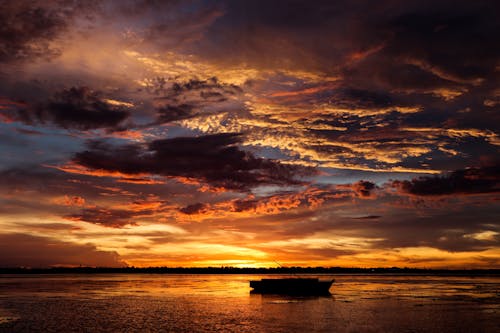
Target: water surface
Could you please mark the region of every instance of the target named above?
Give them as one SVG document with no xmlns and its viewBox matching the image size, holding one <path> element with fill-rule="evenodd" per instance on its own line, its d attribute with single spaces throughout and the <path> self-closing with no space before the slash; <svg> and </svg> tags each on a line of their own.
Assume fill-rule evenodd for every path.
<svg viewBox="0 0 500 333">
<path fill-rule="evenodd" d="M 268 277 L 253 275 L 175 275 L 133 274 L 65 275 L 0 275 L 0 332 L 253 332 L 486 332 L 500 332 L 500 278 L 494 277 L 393 276 L 385 275 L 325 275 L 320 278 L 335 278 L 335 282 L 331 289 L 332 297 L 296 297 L 250 294 L 248 280 Z"/>
</svg>

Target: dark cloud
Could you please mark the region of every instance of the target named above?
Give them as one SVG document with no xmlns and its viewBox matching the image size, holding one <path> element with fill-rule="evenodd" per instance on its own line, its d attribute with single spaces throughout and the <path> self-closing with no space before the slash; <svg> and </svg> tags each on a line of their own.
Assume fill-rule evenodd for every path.
<svg viewBox="0 0 500 333">
<path fill-rule="evenodd" d="M 120 258 L 116 252 L 98 251 L 94 245 L 88 244 L 84 245 L 61 241 L 53 238 L 35 236 L 24 234 L 0 234 L 0 267 L 39 267 L 64 266 L 80 266 L 121 267 L 126 265 Z"/>
<path fill-rule="evenodd" d="M 493 217 L 499 212 L 493 207 L 472 207 L 467 205 L 463 207 L 452 207 L 447 211 L 443 210 L 439 212 L 429 209 L 426 217 L 418 214 L 409 215 L 402 219 L 390 212 L 375 224 L 365 224 L 356 231 L 368 236 L 383 239 L 375 246 L 390 248 L 419 247 L 430 247 L 452 252 L 471 251 L 479 251 L 494 248 L 499 242 L 498 225 Z M 491 216 L 490 221 L 483 216 Z M 484 217 L 478 220 L 478 216 Z M 484 214 L 486 209 L 488 213 Z"/>
<path fill-rule="evenodd" d="M 392 181 L 391 186 L 405 193 L 422 196 L 442 195 L 463 194 L 490 193 L 500 191 L 500 166 L 491 166 L 493 167 L 473 168 L 462 170 L 458 170 L 444 176 L 426 177 L 421 177 L 408 181 Z"/>
<path fill-rule="evenodd" d="M 358 181 L 358 182 L 350 184 L 344 184 L 336 185 L 337 190 L 338 189 L 347 189 L 352 191 L 357 196 L 361 198 L 371 198 L 375 197 L 375 193 L 374 192 L 377 188 L 376 184 L 372 182 L 363 180 Z"/>
<path fill-rule="evenodd" d="M 152 84 L 146 88 L 158 96 L 155 100 L 156 105 L 157 103 L 158 122 L 162 123 L 191 118 L 195 117 L 201 114 L 213 114 L 222 110 L 226 110 L 230 107 L 231 99 L 241 96 L 243 91 L 238 85 L 220 83 L 216 77 L 206 80 L 202 80 L 192 79 L 183 83 L 175 82 L 171 83 L 167 80 L 162 78 L 158 78 L 150 82 Z M 237 104 L 238 108 L 244 109 L 243 104 Z"/>
<path fill-rule="evenodd" d="M 400 56 L 405 56 L 409 59 L 414 58 L 422 60 L 431 66 L 443 72 L 443 78 L 450 81 L 465 82 L 488 76 L 497 64 L 500 48 L 497 42 L 497 32 L 499 27 L 498 16 L 499 4 L 494 2 L 488 1 L 469 2 L 463 1 L 456 4 L 449 2 L 442 2 L 445 6 L 440 5 L 424 6 L 402 14 L 389 21 L 388 25 L 394 35 L 387 51 Z"/>
<path fill-rule="evenodd" d="M 366 58 L 382 55 L 383 70 L 391 68 L 391 61 L 396 64 L 411 59 L 418 59 L 444 70 L 464 80 L 473 79 L 479 76 L 492 75 L 499 49 L 496 36 L 498 29 L 498 3 L 491 1 L 458 1 L 440 0 L 431 2 L 409 1 L 400 4 L 393 1 L 334 1 L 316 1 L 314 6 L 305 1 L 294 1 L 243 1 L 226 3 L 226 15 L 214 23 L 208 36 L 213 38 L 214 46 L 208 50 L 220 56 L 231 47 L 233 59 L 252 61 L 276 65 L 280 63 L 307 66 L 321 66 L 332 65 L 329 70 L 338 68 L 340 63 L 353 67 Z M 405 75 L 394 71 L 391 75 L 401 78 Z M 310 55 L 312 59 L 303 59 L 305 54 Z M 263 52 L 272 48 L 274 53 Z M 377 67 L 369 72 L 379 71 Z"/>
<path fill-rule="evenodd" d="M 197 204 L 192 204 L 182 208 L 179 211 L 185 214 L 189 215 L 202 213 L 207 207 L 207 205 L 202 203 L 195 203 Z"/>
<path fill-rule="evenodd" d="M 45 194 L 54 193 L 58 193 L 57 188 L 63 186 L 67 186 L 68 177 L 64 175 L 64 173 L 54 170 L 40 167 L 35 165 L 32 165 L 21 168 L 9 168 L 0 172 L 0 187 L 3 192 L 11 193 L 15 192 L 34 191 Z"/>
<path fill-rule="evenodd" d="M 338 35 L 346 32 L 335 30 L 340 29 L 345 20 L 338 15 L 344 3 L 320 1 L 311 6 L 304 1 L 275 1 L 271 2 L 257 1 L 244 1 L 236 2 L 226 1 L 225 6 L 225 15 L 215 22 L 208 31 L 205 39 L 200 41 L 207 55 L 217 60 L 221 60 L 232 65 L 247 64 L 264 68 L 287 67 L 319 67 L 324 64 L 324 58 L 338 59 L 339 45 L 328 41 L 336 40 Z M 226 56 L 231 53 L 231 57 Z"/>
<path fill-rule="evenodd" d="M 394 105 L 394 97 L 390 93 L 382 91 L 370 90 L 366 90 L 346 87 L 344 88 L 338 89 L 332 97 L 338 98 L 338 103 L 332 103 L 332 100 L 329 101 L 333 104 L 350 108 L 354 107 L 377 108 L 385 108 L 390 107 Z"/>
<path fill-rule="evenodd" d="M 121 108 L 113 106 L 104 101 L 100 93 L 91 90 L 85 87 L 74 87 L 57 94 L 54 99 L 45 105 L 39 107 L 35 112 L 37 119 L 43 123 L 48 121 L 64 128 L 72 128 L 84 130 L 99 128 L 110 128 L 115 127 L 129 116 L 129 112 Z"/>
<path fill-rule="evenodd" d="M 137 224 L 131 220 L 139 214 L 131 210 L 115 209 L 111 209 L 100 207 L 93 207 L 89 208 L 82 209 L 80 213 L 65 216 L 65 218 L 72 220 L 79 221 L 83 221 L 108 227 L 120 228 L 126 225 L 133 225 Z M 146 211 L 141 213 L 140 215 L 147 215 Z"/>
<path fill-rule="evenodd" d="M 139 46 L 144 50 L 156 52 L 166 51 L 171 52 L 190 44 L 202 38 L 206 29 L 223 14 L 221 3 L 195 0 L 191 1 L 167 0 L 163 1 L 139 0 L 118 1 L 108 5 L 104 16 L 112 22 L 116 20 L 123 20 L 131 29 L 124 37 L 126 41 L 132 45 Z"/>
<path fill-rule="evenodd" d="M 158 121 L 162 123 L 166 123 L 179 120 L 188 119 L 194 117 L 197 113 L 195 109 L 194 105 L 188 104 L 183 104 L 176 105 L 168 105 L 162 106 L 157 109 L 158 117 Z"/>
<path fill-rule="evenodd" d="M 198 179 L 209 183 L 213 185 L 235 190 L 246 190 L 257 185 L 285 185 L 300 184 L 296 177 L 311 174 L 312 170 L 297 166 L 286 165 L 270 159 L 259 158 L 248 152 L 238 149 L 237 144 L 242 140 L 240 135 L 227 133 L 195 137 L 182 137 L 152 141 L 145 147 L 133 144 L 115 147 L 101 141 L 90 142 L 88 150 L 75 154 L 73 161 L 86 167 L 110 171 L 117 171 L 129 174 L 149 173 L 175 177 L 178 176 Z"/>
<path fill-rule="evenodd" d="M 446 107 L 450 109 L 449 101 L 453 99 L 452 104 L 461 104 L 462 109 L 470 105 L 470 96 L 475 96 L 484 101 L 492 92 L 477 87 L 484 87 L 493 84 L 497 86 L 499 77 L 496 69 L 500 49 L 496 40 L 499 27 L 498 14 L 499 8 L 498 3 L 490 1 L 466 2 L 437 1 L 432 3 L 405 2 L 398 6 L 385 1 L 380 4 L 388 10 L 371 14 L 363 20 L 362 34 L 370 34 L 365 30 L 372 29 L 383 32 L 384 37 L 378 41 L 384 46 L 378 51 L 365 57 L 343 69 L 344 76 L 349 83 L 359 87 L 384 89 L 399 94 L 404 98 L 415 98 L 407 94 L 416 94 L 425 108 L 434 106 L 435 102 L 421 96 L 432 95 L 446 100 Z M 476 109 L 484 109 L 484 106 L 476 105 Z M 454 93 L 456 97 L 451 97 L 450 93 Z M 451 107 L 456 111 L 461 108 Z"/>
<path fill-rule="evenodd" d="M 367 216 L 355 217 L 352 219 L 367 220 L 379 219 L 382 217 L 378 215 L 365 215 Z"/>
<path fill-rule="evenodd" d="M 373 113 L 383 109 L 386 114 L 391 110 L 395 111 L 399 108 L 406 107 L 419 108 L 421 101 L 391 91 L 375 88 L 357 88 L 355 85 L 351 86 L 348 82 L 335 86 L 331 86 L 320 83 L 304 85 L 295 90 L 287 91 L 283 94 L 271 95 L 270 100 L 276 103 L 292 106 L 306 106 L 312 104 L 326 105 L 336 108 L 347 117 L 349 112 L 354 112 L 358 113 L 358 118 L 362 117 L 365 112 L 367 120 L 373 119 Z M 329 120 L 329 116 L 327 112 L 321 117 L 326 121 Z M 289 87 L 284 87 L 284 89 L 289 89 Z M 344 121 L 349 119 L 340 119 Z M 353 125 L 360 125 L 358 123 Z"/>
<path fill-rule="evenodd" d="M 16 108 L 15 111 L 10 110 L 14 120 L 18 120 L 28 124 L 41 124 L 50 123 L 66 129 L 72 129 L 85 130 L 101 128 L 115 128 L 130 115 L 129 111 L 121 107 L 109 104 L 104 98 L 100 92 L 94 91 L 86 87 L 73 87 L 56 93 L 54 97 L 47 102 L 23 108 Z"/>
<path fill-rule="evenodd" d="M 356 183 L 353 184 L 352 188 L 359 196 L 364 197 L 368 197 L 372 196 L 372 192 L 376 187 L 376 186 L 373 182 L 365 181 L 361 180 Z"/>
<path fill-rule="evenodd" d="M 19 2 L 2 1 L 0 4 L 0 20 L 2 24 L 0 28 L 0 62 L 7 62 L 17 60 L 30 60 L 33 58 L 51 58 L 59 54 L 59 51 L 50 47 L 50 41 L 56 37 L 66 26 L 65 18 L 62 13 L 56 10 L 35 6 L 28 6 L 26 1 L 18 3 Z"/>
<path fill-rule="evenodd" d="M 190 92 L 194 92 L 198 93 L 202 97 L 209 99 L 213 99 L 217 101 L 222 97 L 222 93 L 231 94 L 233 95 L 242 92 L 241 88 L 233 84 L 228 84 L 220 83 L 216 77 L 213 77 L 207 80 L 198 80 L 192 79 L 185 83 L 174 83 L 171 87 L 167 92 L 166 98 L 178 98 L 179 94 Z"/>
<path fill-rule="evenodd" d="M 51 59 L 59 55 L 62 51 L 50 44 L 56 39 L 67 29 L 75 15 L 89 14 L 91 9 L 95 7 L 96 1 L 76 2 L 63 0 L 35 1 L 18 0 L 20 1 L 0 1 L 0 22 L 2 22 L 0 29 L 0 62 L 29 61 L 39 59 Z"/>
<path fill-rule="evenodd" d="M 252 210 L 256 208 L 258 206 L 259 202 L 258 200 L 248 199 L 244 200 L 236 200 L 233 202 L 234 208 L 233 208 L 235 212 L 242 212 Z"/>
</svg>

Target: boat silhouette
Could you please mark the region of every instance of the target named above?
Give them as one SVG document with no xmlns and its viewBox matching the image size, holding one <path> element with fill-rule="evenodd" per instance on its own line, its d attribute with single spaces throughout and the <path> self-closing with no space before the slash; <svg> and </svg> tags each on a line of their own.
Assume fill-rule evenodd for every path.
<svg viewBox="0 0 500 333">
<path fill-rule="evenodd" d="M 317 278 L 267 278 L 269 279 L 254 280 L 250 281 L 250 287 L 253 288 L 252 293 L 269 294 L 303 295 L 330 295 L 329 289 L 335 280 L 321 280 Z"/>
</svg>

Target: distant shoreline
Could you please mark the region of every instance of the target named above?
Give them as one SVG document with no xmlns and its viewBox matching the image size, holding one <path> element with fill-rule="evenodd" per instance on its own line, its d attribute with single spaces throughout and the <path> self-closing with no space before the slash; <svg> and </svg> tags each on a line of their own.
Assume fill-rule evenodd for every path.
<svg viewBox="0 0 500 333">
<path fill-rule="evenodd" d="M 0 274 L 123 274 L 231 274 L 364 274 L 377 275 L 381 274 L 388 275 L 433 275 L 456 276 L 471 276 L 500 275 L 500 269 L 432 269 L 410 268 L 353 268 L 331 267 L 288 267 L 266 268 L 248 268 L 226 267 L 147 267 L 143 268 L 131 267 L 111 268 L 113 267 L 63 267 L 41 268 L 30 268 L 19 267 L 15 268 L 0 268 Z"/>
</svg>

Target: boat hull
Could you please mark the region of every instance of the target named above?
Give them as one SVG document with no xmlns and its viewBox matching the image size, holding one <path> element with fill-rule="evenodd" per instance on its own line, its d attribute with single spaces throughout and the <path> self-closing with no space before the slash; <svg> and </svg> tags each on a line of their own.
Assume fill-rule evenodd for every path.
<svg viewBox="0 0 500 333">
<path fill-rule="evenodd" d="M 305 295 L 330 295 L 329 289 L 334 281 L 330 280 L 323 281 L 316 278 L 284 278 L 282 279 L 265 279 L 250 281 L 250 287 L 253 288 L 252 293 L 269 294 Z"/>
</svg>

